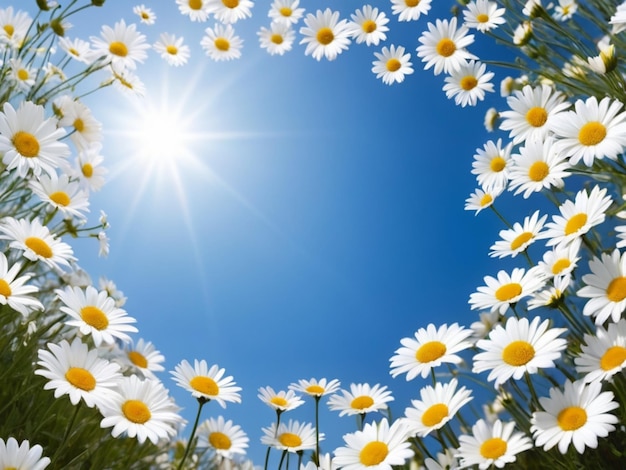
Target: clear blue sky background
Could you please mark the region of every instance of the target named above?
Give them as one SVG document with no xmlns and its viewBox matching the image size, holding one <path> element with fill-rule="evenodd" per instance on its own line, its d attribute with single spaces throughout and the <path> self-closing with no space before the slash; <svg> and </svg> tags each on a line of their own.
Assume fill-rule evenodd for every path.
<svg viewBox="0 0 626 470">
<path fill-rule="evenodd" d="M 167 66 L 152 50 L 149 61 L 137 70 L 148 89 L 145 106 L 163 107 L 164 98 L 191 119 L 190 132 L 203 135 L 192 144 L 193 158 L 171 155 L 181 178 L 176 183 L 168 166 L 136 157 L 137 141 L 127 134 L 128 119 L 138 121 L 135 105 L 110 89 L 86 100 L 106 129 L 103 153 L 111 173 L 107 186 L 91 198 L 93 221 L 105 209 L 110 221 L 111 252 L 107 259 L 98 259 L 95 241 L 74 243 L 81 262 L 95 281 L 102 275 L 112 279 L 128 297 L 125 309 L 138 320 L 139 336 L 151 341 L 167 357 L 167 371 L 183 360 L 204 359 L 225 368 L 243 388 L 243 403 L 222 409 L 215 403 L 204 408 L 203 418 L 220 414 L 242 426 L 251 439 L 249 455 L 261 464 L 265 450 L 259 441 L 262 427 L 272 423 L 275 413 L 257 399 L 257 388 L 270 385 L 279 391 L 301 378 L 338 378 L 346 388 L 354 381 L 389 385 L 396 398 L 391 407 L 397 417 L 428 381 L 389 377 L 389 360 L 401 341 L 429 323 L 459 322 L 467 326 L 478 318 L 467 303 L 470 294 L 501 266 L 486 256 L 502 225 L 492 213 L 464 212 L 464 202 L 477 184 L 470 173 L 473 153 L 490 137 L 483 128 L 483 114 L 494 102 L 503 107 L 497 91 L 477 109 L 459 108 L 442 91 L 444 77 L 424 70 L 414 50 L 427 22 L 450 17 L 451 2 L 436 2 L 429 14 L 415 22 L 398 23 L 389 1 L 374 1 L 391 19 L 387 44 L 404 45 L 411 54 L 415 72 L 401 84 L 386 86 L 371 71 L 375 48 L 354 44 L 333 62 L 304 56 L 304 47 L 298 44 L 285 56 L 271 56 L 259 48 L 256 31 L 268 23 L 269 1 L 255 3 L 253 17 L 233 25 L 245 42 L 241 60 L 213 63 L 198 47 L 204 28 L 215 23 L 193 23 L 178 13 L 174 0 L 145 1 L 158 15 L 156 25 L 138 27 L 152 42 L 164 31 L 183 35 L 192 49 L 191 63 L 176 69 Z M 104 8 L 77 16 L 68 37 L 99 35 L 100 27 L 122 18 L 138 23 L 131 8 L 139 2 L 107 0 Z M 322 451 L 330 451 L 342 443 L 341 435 L 354 430 L 355 421 L 325 410 L 320 422 L 329 439 Z M 165 374 L 160 375 L 191 422 L 196 408 L 195 401 Z M 365 1 L 322 2 L 302 0 L 308 12 L 328 6 L 340 10 L 344 19 Z M 313 406 L 309 403 L 283 417 L 313 422 Z M 482 56 L 489 42 L 478 35 L 472 51 Z M 498 91 L 500 73 L 493 81 Z"/>
</svg>

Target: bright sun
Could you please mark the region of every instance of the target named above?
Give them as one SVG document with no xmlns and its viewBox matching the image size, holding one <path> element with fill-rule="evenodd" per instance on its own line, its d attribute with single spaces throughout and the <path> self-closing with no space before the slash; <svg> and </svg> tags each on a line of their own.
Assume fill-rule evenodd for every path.
<svg viewBox="0 0 626 470">
<path fill-rule="evenodd" d="M 176 161 L 189 153 L 190 137 L 187 130 L 183 128 L 180 117 L 170 111 L 164 110 L 156 112 L 147 112 L 142 116 L 137 129 L 135 138 L 140 152 L 145 159 L 153 160 L 156 165 L 172 160 Z"/>
</svg>

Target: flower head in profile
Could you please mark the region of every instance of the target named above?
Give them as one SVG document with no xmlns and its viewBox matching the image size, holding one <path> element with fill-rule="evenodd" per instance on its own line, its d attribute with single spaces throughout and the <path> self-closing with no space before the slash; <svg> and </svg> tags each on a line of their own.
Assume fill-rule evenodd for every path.
<svg viewBox="0 0 626 470">
<path fill-rule="evenodd" d="M 304 20 L 305 26 L 300 28 L 300 33 L 303 37 L 299 44 L 306 44 L 305 55 L 310 55 L 315 59 L 319 61 L 324 57 L 328 60 L 334 60 L 340 54 L 347 49 L 351 41 L 350 36 L 350 28 L 346 19 L 339 19 L 340 13 L 327 8 L 323 11 L 317 10 L 315 14 L 307 14 Z"/>
<path fill-rule="evenodd" d="M 50 464 L 51 460 L 47 457 L 42 457 L 43 453 L 43 448 L 39 445 L 35 445 L 31 447 L 29 441 L 25 440 L 20 443 L 13 437 L 9 437 L 6 441 L 0 437 L 0 467 L 4 469 L 16 469 L 43 470 Z"/>
<path fill-rule="evenodd" d="M 29 294 L 38 293 L 38 288 L 31 285 L 26 285 L 26 283 L 31 277 L 30 273 L 22 276 L 18 276 L 23 266 L 19 263 L 15 263 L 10 266 L 7 258 L 4 253 L 0 252 L 0 305 L 7 305 L 21 314 L 26 317 L 34 310 L 43 310 L 44 306 L 39 300 Z"/>
<path fill-rule="evenodd" d="M 147 50 L 151 47 L 146 41 L 146 36 L 139 32 L 135 24 L 127 25 L 123 19 L 115 23 L 113 28 L 107 25 L 102 26 L 100 37 L 91 37 L 94 53 L 97 56 L 104 56 L 116 69 L 121 70 L 128 69 L 133 70 L 137 67 L 137 62 L 143 63 L 147 57 Z"/>
<path fill-rule="evenodd" d="M 464 209 L 467 210 L 474 210 L 476 215 L 486 208 L 492 206 L 495 200 L 503 191 L 504 187 L 495 186 L 495 187 L 487 189 L 488 188 L 478 188 L 466 199 Z"/>
<path fill-rule="evenodd" d="M 340 382 L 336 379 L 328 380 L 325 378 L 318 379 L 312 378 L 308 380 L 302 379 L 297 382 L 290 385 L 288 389 L 318 398 L 325 395 L 331 394 L 338 390 L 340 386 Z"/>
<path fill-rule="evenodd" d="M 272 423 L 271 426 L 262 429 L 264 434 L 261 438 L 261 443 L 277 449 L 295 453 L 307 450 L 313 450 L 316 446 L 316 435 L 315 428 L 309 423 L 301 423 L 298 421 L 290 419 L 287 423 L 281 422 L 277 428 L 276 423 Z M 324 434 L 320 432 L 319 439 L 324 439 Z"/>
<path fill-rule="evenodd" d="M 483 101 L 485 97 L 485 93 L 494 91 L 493 85 L 490 80 L 494 77 L 494 72 L 486 72 L 486 65 L 478 61 L 470 60 L 463 64 L 457 69 L 451 70 L 449 76 L 444 79 L 445 83 L 443 89 L 449 99 L 455 98 L 455 104 L 463 107 L 468 106 L 475 106 L 478 101 Z"/>
<path fill-rule="evenodd" d="M 124 345 L 121 351 L 121 355 L 115 358 L 119 363 L 129 368 L 134 372 L 137 372 L 147 379 L 156 379 L 155 372 L 160 372 L 164 370 L 163 362 L 165 361 L 165 357 L 156 349 L 152 342 L 140 338 L 136 341 L 132 340 Z"/>
<path fill-rule="evenodd" d="M 74 60 L 86 64 L 90 64 L 97 58 L 92 51 L 90 43 L 82 39 L 78 38 L 71 39 L 67 37 L 60 37 L 58 40 L 58 44 L 61 50 Z"/>
<path fill-rule="evenodd" d="M 59 121 L 57 125 L 68 128 L 70 134 L 70 138 L 79 151 L 87 149 L 91 146 L 102 143 L 102 125 L 93 115 L 89 107 L 68 95 L 63 95 L 54 101 L 53 106 L 55 110 L 55 114 L 59 115 Z"/>
<path fill-rule="evenodd" d="M 454 17 L 449 20 L 436 20 L 435 24 L 428 22 L 428 31 L 424 31 L 419 39 L 420 45 L 417 49 L 417 54 L 425 64 L 424 69 L 427 70 L 434 66 L 434 74 L 438 75 L 443 72 L 448 74 L 455 70 L 458 70 L 468 60 L 479 59 L 465 49 L 474 42 L 474 35 L 468 34 L 468 30 L 464 25 L 457 29 L 457 19 Z"/>
<path fill-rule="evenodd" d="M 350 34 L 357 44 L 365 43 L 367 46 L 374 45 L 378 45 L 381 41 L 385 41 L 387 37 L 386 33 L 390 29 L 386 26 L 389 21 L 385 13 L 370 5 L 364 5 L 361 9 L 357 9 L 351 16 L 351 21 L 349 24 Z"/>
<path fill-rule="evenodd" d="M 75 218 L 81 222 L 86 219 L 86 212 L 89 212 L 89 201 L 87 193 L 82 189 L 78 181 L 70 181 L 68 174 L 63 174 L 59 176 L 55 174 L 52 176 L 42 175 L 37 179 L 31 180 L 30 187 L 34 193 L 44 202 L 48 203 L 53 209 L 59 211 L 67 219 Z"/>
<path fill-rule="evenodd" d="M 246 434 L 240 426 L 236 425 L 230 420 L 225 420 L 221 415 L 216 418 L 210 418 L 202 423 L 198 428 L 199 445 L 202 447 L 208 447 L 213 449 L 216 454 L 228 459 L 233 458 L 234 454 L 245 455 L 249 440 Z"/>
<path fill-rule="evenodd" d="M 376 59 L 373 63 L 372 72 L 376 74 L 376 78 L 381 78 L 383 82 L 388 85 L 395 83 L 400 83 L 404 81 L 405 75 L 409 75 L 413 73 L 412 63 L 410 61 L 410 54 L 405 52 L 404 47 L 392 45 L 389 48 L 384 46 L 380 52 L 374 52 Z"/>
<path fill-rule="evenodd" d="M 183 37 L 178 37 L 172 34 L 166 33 L 162 33 L 159 38 L 159 39 L 153 46 L 154 50 L 170 65 L 175 66 L 180 66 L 186 64 L 189 58 L 190 54 L 189 46 L 185 45 Z"/>
<path fill-rule="evenodd" d="M 523 224 L 517 222 L 509 229 L 499 231 L 500 239 L 491 246 L 490 256 L 501 258 L 508 256 L 514 257 L 523 252 L 533 243 L 536 241 L 538 235 L 542 229 L 546 219 L 547 215 L 540 216 L 540 211 L 538 210 L 531 215 L 524 218 Z"/>
<path fill-rule="evenodd" d="M 205 360 L 198 361 L 196 358 L 193 368 L 188 361 L 184 360 L 175 367 L 171 373 L 177 385 L 189 391 L 194 397 L 204 400 L 213 400 L 218 402 L 222 408 L 226 408 L 226 402 L 240 403 L 241 399 L 240 395 L 241 387 L 236 386 L 232 376 L 228 376 L 224 377 L 225 369 L 214 365 L 209 368 Z"/>
<path fill-rule="evenodd" d="M 278 412 L 281 412 L 295 409 L 305 402 L 299 396 L 298 397 L 293 389 L 285 391 L 281 390 L 276 393 L 272 387 L 267 386 L 259 388 L 258 398 L 264 403 Z"/>
<path fill-rule="evenodd" d="M 207 28 L 200 44 L 204 50 L 207 56 L 216 61 L 226 61 L 240 58 L 243 44 L 243 40 L 235 34 L 235 29 L 229 24 L 225 25 L 217 24 L 212 28 Z"/>
<path fill-rule="evenodd" d="M 95 192 L 100 190 L 106 182 L 106 176 L 108 169 L 102 165 L 104 161 L 104 157 L 100 153 L 102 147 L 101 144 L 93 144 L 86 149 L 78 153 L 75 163 L 70 173 L 79 180 L 82 188 L 89 192 Z"/>
<path fill-rule="evenodd" d="M 345 416 L 360 415 L 381 410 L 387 408 L 387 403 L 394 400 L 391 391 L 387 390 L 387 387 L 376 383 L 373 387 L 366 383 L 356 384 L 350 384 L 350 391 L 341 389 L 340 391 L 330 396 L 328 403 L 330 410 L 339 411 L 339 416 Z"/>
<path fill-rule="evenodd" d="M 626 319 L 621 318 L 617 323 L 610 323 L 606 329 L 601 326 L 597 327 L 596 335 L 585 334 L 580 354 L 574 360 L 577 371 L 582 374 L 586 374 L 584 378 L 585 382 L 603 381 L 609 379 L 617 373 L 623 370 L 626 365 Z"/>
</svg>

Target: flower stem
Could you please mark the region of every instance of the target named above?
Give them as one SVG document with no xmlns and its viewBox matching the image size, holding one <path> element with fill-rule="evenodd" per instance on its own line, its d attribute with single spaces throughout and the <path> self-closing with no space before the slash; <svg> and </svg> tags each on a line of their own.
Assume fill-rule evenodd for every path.
<svg viewBox="0 0 626 470">
<path fill-rule="evenodd" d="M 194 423 L 188 443 L 183 456 L 177 468 L 180 470 L 182 469 L 193 443 L 193 439 L 194 439 L 203 406 L 208 402 L 208 399 L 198 398 L 198 402 L 199 404 L 198 409 Z"/>
</svg>

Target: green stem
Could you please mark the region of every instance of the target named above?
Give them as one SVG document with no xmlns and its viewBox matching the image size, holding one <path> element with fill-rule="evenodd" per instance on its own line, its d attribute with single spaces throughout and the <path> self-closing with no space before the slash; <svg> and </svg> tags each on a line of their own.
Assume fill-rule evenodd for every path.
<svg viewBox="0 0 626 470">
<path fill-rule="evenodd" d="M 201 413 L 203 406 L 210 400 L 203 398 L 198 398 L 198 402 L 199 404 L 198 409 L 194 423 L 185 452 L 178 466 L 178 470 L 181 470 L 192 446 L 195 435 L 199 421 Z"/>
</svg>

